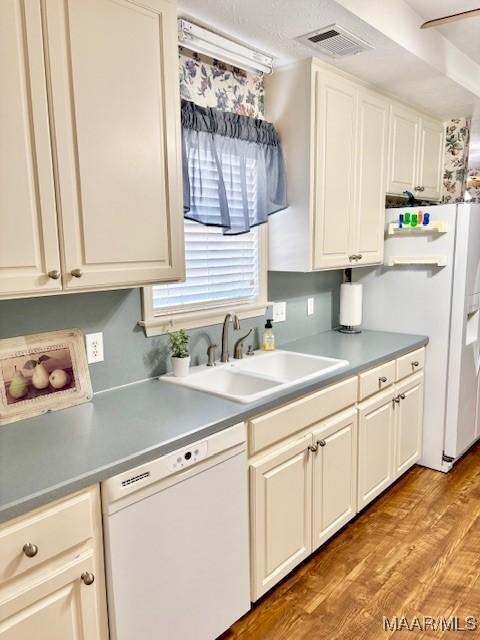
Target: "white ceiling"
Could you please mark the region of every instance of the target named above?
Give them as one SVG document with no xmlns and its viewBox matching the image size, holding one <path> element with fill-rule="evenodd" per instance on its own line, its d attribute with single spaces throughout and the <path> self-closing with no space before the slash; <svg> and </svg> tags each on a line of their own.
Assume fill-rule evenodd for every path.
<svg viewBox="0 0 480 640">
<path fill-rule="evenodd" d="M 476 16 L 437 27 L 438 31 L 444 35 L 448 40 L 476 62 L 480 64 L 480 16 Z M 447 0 L 406 0 L 407 4 L 426 20 L 429 20 L 464 11 L 480 8 L 480 0 Z"/>
<path fill-rule="evenodd" d="M 276 66 L 315 55 L 357 76 L 419 108 L 445 118 L 471 114 L 473 95 L 463 87 L 444 76 L 431 66 L 384 35 L 333 0 L 195 0 L 178 0 L 179 15 L 189 17 L 198 23 L 274 56 Z M 295 39 L 299 36 L 336 22 L 374 45 L 374 49 L 359 55 L 333 61 L 329 56 L 322 56 Z M 427 10 L 427 5 L 437 6 L 450 4 L 449 13 L 453 2 L 442 0 L 409 0 L 410 6 L 423 5 L 421 11 Z M 466 0 L 457 3 L 470 9 Z M 478 2 L 480 7 L 480 0 L 471 0 L 470 4 Z"/>
</svg>

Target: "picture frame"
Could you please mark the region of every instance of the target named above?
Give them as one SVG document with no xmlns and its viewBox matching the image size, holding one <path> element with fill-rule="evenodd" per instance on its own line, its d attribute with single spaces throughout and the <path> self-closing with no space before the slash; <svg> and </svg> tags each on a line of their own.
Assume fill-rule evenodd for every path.
<svg viewBox="0 0 480 640">
<path fill-rule="evenodd" d="M 90 401 L 93 395 L 82 332 L 78 329 L 64 330 L 4 339 L 0 339 L 0 426 L 16 421 Z"/>
</svg>

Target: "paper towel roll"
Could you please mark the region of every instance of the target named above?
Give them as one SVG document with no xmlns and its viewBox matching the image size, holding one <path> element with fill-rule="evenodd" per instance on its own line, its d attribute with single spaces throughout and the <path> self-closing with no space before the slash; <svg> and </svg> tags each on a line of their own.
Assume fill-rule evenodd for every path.
<svg viewBox="0 0 480 640">
<path fill-rule="evenodd" d="M 362 324 L 362 284 L 356 283 L 342 283 L 340 290 L 340 324 L 344 326 L 349 326 L 356 327 Z"/>
</svg>

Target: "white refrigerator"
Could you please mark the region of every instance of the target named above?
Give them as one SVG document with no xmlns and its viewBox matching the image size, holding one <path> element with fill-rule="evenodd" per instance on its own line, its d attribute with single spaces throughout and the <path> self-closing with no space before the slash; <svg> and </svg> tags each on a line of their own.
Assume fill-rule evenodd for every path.
<svg viewBox="0 0 480 640">
<path fill-rule="evenodd" d="M 363 328 L 426 335 L 430 338 L 426 353 L 423 450 L 420 464 L 445 472 L 450 470 L 454 462 L 480 437 L 479 347 L 480 280 L 480 204 L 460 204 L 386 210 L 384 266 L 353 270 L 353 281 L 364 283 Z M 399 213 L 416 213 L 420 211 L 430 213 L 430 226 L 413 228 L 398 228 Z"/>
</svg>

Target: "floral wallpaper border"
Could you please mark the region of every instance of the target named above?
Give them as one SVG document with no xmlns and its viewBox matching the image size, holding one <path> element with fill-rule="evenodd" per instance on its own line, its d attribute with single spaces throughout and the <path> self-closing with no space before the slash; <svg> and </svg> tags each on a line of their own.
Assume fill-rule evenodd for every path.
<svg viewBox="0 0 480 640">
<path fill-rule="evenodd" d="M 464 118 L 458 118 L 445 122 L 445 155 L 443 179 L 442 203 L 451 203 L 462 202 L 464 199 L 468 162 L 469 138 L 470 129 L 468 120 Z"/>
</svg>

